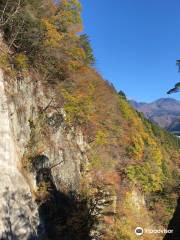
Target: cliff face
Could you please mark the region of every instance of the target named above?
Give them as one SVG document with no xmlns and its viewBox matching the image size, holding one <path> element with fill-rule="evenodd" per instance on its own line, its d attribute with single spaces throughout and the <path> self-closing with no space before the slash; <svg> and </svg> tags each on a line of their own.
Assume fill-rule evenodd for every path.
<svg viewBox="0 0 180 240">
<path fill-rule="evenodd" d="M 41 83 L 34 81 L 30 75 L 22 81 L 8 78 L 5 79 L 1 70 L 1 86 L 1 117 L 0 121 L 1 139 L 1 160 L 0 165 L 1 169 L 1 183 L 2 193 L 1 197 L 2 201 L 1 209 L 5 212 L 1 216 L 1 234 L 11 231 L 18 237 L 22 239 L 28 239 L 31 233 L 37 235 L 37 227 L 40 222 L 38 211 L 38 206 L 33 201 L 38 198 L 40 202 L 43 196 L 37 194 L 38 186 L 38 179 L 40 174 L 40 170 L 45 168 L 49 169 L 55 187 L 57 191 L 62 191 L 66 188 L 69 192 L 77 190 L 80 182 L 80 169 L 82 164 L 87 162 L 86 150 L 89 147 L 83 139 L 82 132 L 78 129 L 71 128 L 67 129 L 64 122 L 65 114 L 63 110 L 59 112 L 49 107 L 52 102 L 52 93 L 48 93 L 44 94 L 44 90 Z M 47 139 L 41 139 L 41 126 L 39 126 L 41 120 L 39 116 L 44 111 L 46 111 L 46 121 L 43 122 L 45 126 L 47 120 L 52 132 L 48 132 Z M 38 159 L 36 166 L 25 166 L 30 151 L 33 157 Z M 2 221 L 8 217 L 10 223 Z M 11 212 L 7 213 L 7 207 L 9 207 Z M 20 229 L 17 232 L 16 228 Z M 7 225 L 12 224 L 13 226 Z"/>
<path fill-rule="evenodd" d="M 16 146 L 20 159 L 24 158 L 24 162 L 27 154 L 32 150 L 32 155 L 44 155 L 44 164 L 42 160 L 42 166 L 51 168 L 54 179 L 58 186 L 60 179 L 73 190 L 77 188 L 80 175 L 80 162 L 85 160 L 83 153 L 87 147 L 80 130 L 76 130 L 72 128 L 68 129 L 67 130 L 64 121 L 65 114 L 63 110 L 57 111 L 50 106 L 54 104 L 52 101 L 53 92 L 48 92 L 44 93 L 44 89 L 40 82 L 34 81 L 33 76 L 27 76 L 22 81 L 18 79 L 15 82 L 11 79 L 7 79 L 7 86 L 6 91 L 11 94 L 7 93 L 8 97 L 8 104 L 12 129 L 15 140 Z M 42 118 L 44 113 L 46 113 L 46 119 Z M 48 131 L 43 134 L 42 131 Z M 37 184 L 33 184 L 32 188 Z"/>
<path fill-rule="evenodd" d="M 54 92 L 45 90 L 43 84 L 35 79 L 36 75 L 30 74 L 23 77 L 23 81 L 18 78 L 9 77 L 1 72 L 1 129 L 3 136 L 1 142 L 2 154 L 1 161 L 2 173 L 1 177 L 2 195 L 1 209 L 5 209 L 1 219 L 1 236 L 6 238 L 25 239 L 44 239 L 48 236 L 52 239 L 66 238 L 66 235 L 70 235 L 68 239 L 90 239 L 90 236 L 97 236 L 102 227 L 95 217 L 97 216 L 101 218 L 106 211 L 113 215 L 115 214 L 117 197 L 111 188 L 112 184 L 106 185 L 106 188 L 101 187 L 102 182 L 95 186 L 89 185 L 89 191 L 98 191 L 98 195 L 91 199 L 91 209 L 86 199 L 80 196 L 75 197 L 81 187 L 81 191 L 87 191 L 88 183 L 85 183 L 84 190 L 81 185 L 83 181 L 92 182 L 94 177 L 88 173 L 89 164 L 88 154 L 90 147 L 86 142 L 80 128 L 67 125 L 66 120 L 66 112 L 62 109 L 56 109 L 54 100 Z M 58 233 L 56 228 L 59 224 L 56 221 L 60 221 L 61 228 L 65 224 L 66 231 Z M 74 224 L 82 224 L 82 230 L 73 229 Z M 69 227 L 69 221 L 72 221 Z M 60 216 L 61 220 L 57 220 Z M 3 219 L 7 219 L 6 223 Z"/>
<path fill-rule="evenodd" d="M 29 186 L 20 172 L 18 168 L 19 158 L 17 151 L 17 145 L 15 144 L 9 112 L 9 108 L 7 101 L 7 97 L 5 93 L 4 79 L 2 71 L 0 71 L 0 136 L 0 169 L 1 173 L 0 180 L 0 236 L 1 239 L 11 239 L 16 236 L 16 238 L 21 239 L 28 239 L 29 236 L 35 234 L 34 229 L 36 229 L 39 222 L 37 208 L 32 199 L 32 198 Z"/>
</svg>

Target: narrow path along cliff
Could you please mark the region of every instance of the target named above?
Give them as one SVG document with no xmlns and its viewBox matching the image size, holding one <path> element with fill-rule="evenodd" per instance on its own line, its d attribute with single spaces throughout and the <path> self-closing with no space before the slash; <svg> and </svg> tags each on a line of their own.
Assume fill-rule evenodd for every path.
<svg viewBox="0 0 180 240">
<path fill-rule="evenodd" d="M 18 162 L 18 158 L 12 136 L 8 111 L 8 106 L 4 87 L 4 83 L 3 74 L 0 70 L 0 174 L 0 235 L 0 239 L 28 239 L 31 235 L 36 234 L 33 229 L 36 229 L 37 221 L 37 216 L 34 204 L 32 203 L 30 191 L 28 186 L 24 179 L 18 170 L 17 164 Z"/>
</svg>

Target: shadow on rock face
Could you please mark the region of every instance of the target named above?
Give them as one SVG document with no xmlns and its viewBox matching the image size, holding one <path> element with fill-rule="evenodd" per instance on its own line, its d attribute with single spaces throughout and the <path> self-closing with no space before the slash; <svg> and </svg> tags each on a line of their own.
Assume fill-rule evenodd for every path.
<svg viewBox="0 0 180 240">
<path fill-rule="evenodd" d="M 171 219 L 169 224 L 168 227 L 169 230 L 173 230 L 173 233 L 172 234 L 168 233 L 170 234 L 167 233 L 164 238 L 163 240 L 179 240 L 180 238 L 180 197 L 178 200 L 176 209 L 172 219 Z"/>
<path fill-rule="evenodd" d="M 51 168 L 46 163 L 48 159 L 44 156 L 38 156 L 39 162 L 36 162 L 36 183 L 40 193 L 44 191 L 42 187 L 46 186 L 45 191 L 47 194 L 45 198 L 37 198 L 37 202 L 36 211 L 38 207 L 37 217 L 34 221 L 39 224 L 38 226 L 32 222 L 32 218 L 30 218 L 34 206 L 27 205 L 31 203 L 30 198 L 32 197 L 22 193 L 20 197 L 18 193 L 9 193 L 8 190 L 4 195 L 4 200 L 5 204 L 4 209 L 5 216 L 4 221 L 5 228 L 4 233 L 0 236 L 0 240 L 71 240 L 88 240 L 92 239 L 91 235 L 91 231 L 96 222 L 97 217 L 92 215 L 92 209 L 89 208 L 87 199 L 70 191 L 66 193 L 58 191 L 53 181 L 53 178 L 51 172 Z M 18 199 L 23 199 L 23 206 L 20 201 L 18 205 Z M 27 206 L 29 210 L 25 211 Z M 13 213 L 17 210 L 16 214 Z"/>
<path fill-rule="evenodd" d="M 91 215 L 90 210 L 88 206 L 87 200 L 80 197 L 71 192 L 65 194 L 57 190 L 54 184 L 52 179 L 51 170 L 47 168 L 45 168 L 38 171 L 37 178 L 37 185 L 40 185 L 43 180 L 48 184 L 50 196 L 46 201 L 41 203 L 39 209 L 39 215 L 41 220 L 42 226 L 44 226 L 45 231 L 44 236 L 41 233 L 43 240 L 46 240 L 45 234 L 48 240 L 91 240 L 90 233 L 92 228 L 95 223 L 95 218 Z"/>
<path fill-rule="evenodd" d="M 4 202 L 2 209 L 0 210 L 1 216 L 1 224 L 3 227 L 3 232 L 0 233 L 0 239 L 3 240 L 33 240 L 37 239 L 36 228 L 37 228 L 38 218 L 38 214 L 36 214 L 36 211 L 30 195 L 22 192 L 20 191 L 16 191 L 12 192 L 7 187 L 6 190 L 3 195 L 3 198 L 0 200 Z"/>
</svg>

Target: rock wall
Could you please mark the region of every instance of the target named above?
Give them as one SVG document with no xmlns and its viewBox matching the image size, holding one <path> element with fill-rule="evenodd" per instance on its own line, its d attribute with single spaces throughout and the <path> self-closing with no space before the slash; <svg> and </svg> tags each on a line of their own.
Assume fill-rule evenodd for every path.
<svg viewBox="0 0 180 240">
<path fill-rule="evenodd" d="M 27 151 L 32 132 L 31 122 L 35 127 L 34 134 L 37 142 L 39 155 L 45 156 L 49 160 L 45 163 L 47 167 L 51 168 L 52 175 L 57 188 L 62 184 L 65 184 L 68 188 L 72 188 L 73 191 L 78 187 L 79 181 L 81 175 L 80 170 L 81 164 L 88 161 L 87 157 L 85 153 L 88 148 L 88 146 L 83 139 L 81 131 L 76 129 L 67 127 L 64 120 L 65 114 L 61 108 L 60 112 L 53 108 L 53 104 L 52 100 L 54 96 L 54 91 L 45 89 L 40 82 L 35 80 L 32 76 L 27 76 L 21 81 L 18 79 L 7 79 L 6 90 L 6 94 L 8 99 L 8 103 L 10 119 L 10 123 L 16 146 L 19 155 L 19 159 L 22 159 L 24 155 Z M 36 183 L 34 181 L 32 176 L 31 183 L 35 187 Z M 45 116 L 43 120 L 40 119 L 43 111 Z M 43 130 L 45 133 L 41 134 Z M 39 125 L 41 121 L 41 127 Z"/>
<path fill-rule="evenodd" d="M 0 146 L 0 168 L 2 173 L 0 177 L 1 188 L 0 205 L 1 212 L 0 219 L 0 233 L 3 239 L 13 239 L 13 234 L 18 239 L 23 240 L 33 238 L 38 235 L 38 240 L 40 235 L 45 236 L 42 216 L 39 216 L 39 205 L 36 204 L 38 188 L 38 183 L 40 176 L 44 174 L 42 169 L 48 169 L 55 191 L 63 192 L 65 189 L 69 193 L 78 189 L 81 176 L 81 166 L 88 161 L 86 154 L 88 146 L 83 139 L 83 136 L 80 130 L 72 128 L 67 128 L 64 120 L 66 116 L 62 109 L 59 113 L 49 105 L 53 96 L 53 92 L 46 92 L 40 82 L 36 81 L 30 75 L 23 78 L 23 82 L 20 78 L 5 77 L 0 70 L 0 131 L 1 135 Z M 27 171 L 23 165 L 23 160 L 36 145 L 36 141 L 40 150 L 35 151 L 34 160 L 37 164 L 33 171 Z M 39 125 L 39 117 L 42 113 L 42 109 L 46 109 L 46 119 L 43 119 L 43 123 L 47 126 Z M 41 131 L 48 131 L 48 137 L 44 137 L 42 141 Z M 35 143 L 29 146 L 32 134 L 35 135 Z M 32 124 L 35 129 L 32 129 Z M 46 127 L 48 129 L 42 130 Z"/>
<path fill-rule="evenodd" d="M 5 96 L 4 79 L 2 71 L 0 71 L 0 173 L 1 171 L 0 178 L 0 239 L 20 239 L 24 240 L 31 236 L 36 235 L 36 231 L 39 220 L 38 219 L 38 212 L 36 206 L 33 201 L 31 195 L 30 189 L 27 183 L 21 174 L 18 169 L 18 156 L 14 142 L 12 132 L 10 126 L 9 113 L 6 95 Z"/>
</svg>

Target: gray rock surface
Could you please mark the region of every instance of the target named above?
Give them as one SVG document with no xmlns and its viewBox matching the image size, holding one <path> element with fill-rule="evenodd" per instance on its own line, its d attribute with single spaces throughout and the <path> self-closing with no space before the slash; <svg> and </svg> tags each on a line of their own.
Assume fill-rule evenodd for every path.
<svg viewBox="0 0 180 240">
<path fill-rule="evenodd" d="M 36 229 L 39 221 L 37 208 L 35 204 L 32 199 L 30 190 L 28 185 L 18 169 L 18 156 L 14 142 L 10 125 L 9 115 L 6 95 L 5 94 L 3 73 L 0 70 L 0 174 L 0 235 L 0 239 L 18 239 L 25 240 L 32 235 L 36 235 Z"/>
</svg>

